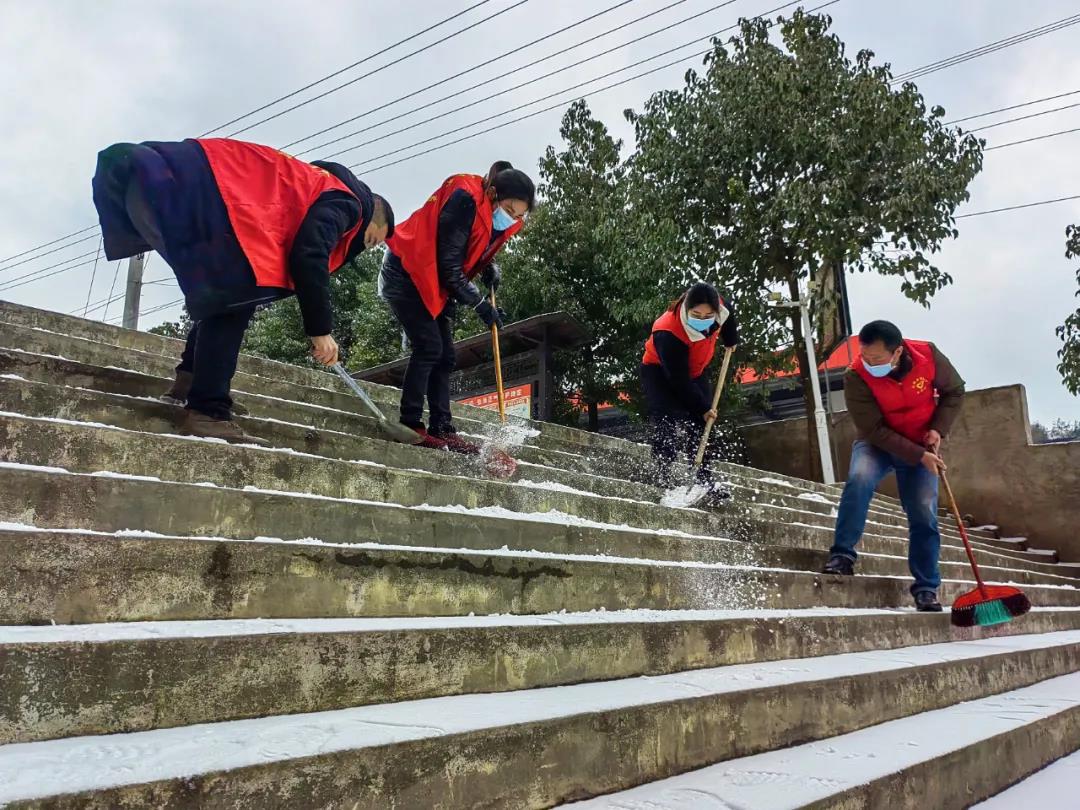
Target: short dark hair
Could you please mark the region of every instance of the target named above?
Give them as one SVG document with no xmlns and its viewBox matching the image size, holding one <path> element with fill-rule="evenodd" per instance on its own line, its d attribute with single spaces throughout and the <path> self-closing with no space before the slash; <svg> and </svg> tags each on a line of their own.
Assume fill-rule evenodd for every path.
<svg viewBox="0 0 1080 810">
<path fill-rule="evenodd" d="M 863 326 L 859 333 L 859 340 L 862 345 L 867 345 L 881 341 L 889 351 L 895 351 L 902 343 L 903 339 L 900 329 L 893 323 L 883 320 L 874 320 Z"/>
<path fill-rule="evenodd" d="M 387 229 L 386 238 L 390 238 L 393 234 L 395 229 L 395 218 L 393 210 L 388 201 L 380 195 L 376 194 L 373 197 L 373 208 L 372 221 L 378 226 L 386 225 Z"/>
<path fill-rule="evenodd" d="M 533 210 L 535 203 L 535 184 L 529 176 L 520 170 L 512 168 L 507 161 L 497 161 L 492 167 L 488 177 L 488 182 L 495 190 L 497 200 L 516 199 L 526 202 L 529 211 Z"/>
</svg>

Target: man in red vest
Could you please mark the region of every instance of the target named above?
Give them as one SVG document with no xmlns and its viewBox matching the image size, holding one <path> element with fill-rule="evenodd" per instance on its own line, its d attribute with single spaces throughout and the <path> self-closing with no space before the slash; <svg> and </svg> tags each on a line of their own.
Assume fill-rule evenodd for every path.
<svg viewBox="0 0 1080 810">
<path fill-rule="evenodd" d="M 848 476 L 839 506 L 831 557 L 823 572 L 851 576 L 857 556 L 855 548 L 861 538 L 875 488 L 890 471 L 895 472 L 900 499 L 909 521 L 909 567 L 915 581 L 911 588 L 917 610 L 935 612 L 943 610 L 938 600 L 940 536 L 938 525 L 938 475 L 947 468 L 940 455 L 940 445 L 960 411 L 965 385 L 948 359 L 932 343 L 903 339 L 899 328 L 887 321 L 872 321 L 859 332 L 860 354 L 844 377 L 845 402 L 859 437 L 853 446 Z"/>
<path fill-rule="evenodd" d="M 391 206 L 340 164 L 302 161 L 267 146 L 226 139 L 189 139 L 184 141 L 113 145 L 100 153 L 92 187 L 108 260 L 117 260 L 155 249 L 173 270 L 193 321 L 174 384 L 163 400 L 186 405 L 184 434 L 261 444 L 233 422 L 230 389 L 245 331 L 257 306 L 295 294 L 315 361 L 328 365 L 338 361 L 330 296 L 330 276 L 365 249 L 381 243 L 394 232 Z"/>
</svg>

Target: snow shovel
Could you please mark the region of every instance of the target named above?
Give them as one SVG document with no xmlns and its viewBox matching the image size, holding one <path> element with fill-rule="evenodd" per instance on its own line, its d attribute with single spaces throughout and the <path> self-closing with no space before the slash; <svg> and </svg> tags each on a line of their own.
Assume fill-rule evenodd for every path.
<svg viewBox="0 0 1080 810">
<path fill-rule="evenodd" d="M 424 438 L 414 430 L 400 423 L 390 421 L 359 384 L 348 373 L 339 361 L 330 366 L 353 393 L 357 395 L 377 420 L 381 431 L 387 436 L 397 442 L 407 444 L 420 444 Z"/>
<path fill-rule="evenodd" d="M 481 455 L 485 468 L 491 475 L 501 478 L 509 478 L 516 472 L 517 464 L 503 446 L 502 436 L 497 435 L 483 445 Z M 502 426 L 506 424 L 505 394 L 501 364 L 501 356 L 497 323 L 493 323 L 491 327 L 493 356 L 496 381 L 498 412 Z M 490 299 L 492 307 L 496 307 L 495 291 L 491 290 Z"/>
<path fill-rule="evenodd" d="M 710 417 L 706 422 L 690 471 L 691 484 L 668 491 L 662 500 L 662 505 L 690 507 L 697 505 L 708 493 L 708 486 L 696 483 L 696 476 L 702 464 L 715 419 Z M 711 408 L 713 411 L 718 407 L 735 347 L 726 348 L 714 392 Z"/>
</svg>

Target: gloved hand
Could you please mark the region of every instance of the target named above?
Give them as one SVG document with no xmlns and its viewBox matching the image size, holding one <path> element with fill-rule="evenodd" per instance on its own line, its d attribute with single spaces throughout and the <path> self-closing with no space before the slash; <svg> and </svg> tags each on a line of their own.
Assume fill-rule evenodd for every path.
<svg viewBox="0 0 1080 810">
<path fill-rule="evenodd" d="M 501 268 L 494 262 L 490 262 L 484 269 L 481 274 L 481 279 L 490 291 L 496 292 L 501 283 Z"/>
<path fill-rule="evenodd" d="M 505 312 L 500 308 L 493 307 L 489 300 L 484 299 L 474 307 L 479 318 L 484 322 L 487 327 L 497 326 L 503 329 L 503 320 L 505 316 Z"/>
</svg>

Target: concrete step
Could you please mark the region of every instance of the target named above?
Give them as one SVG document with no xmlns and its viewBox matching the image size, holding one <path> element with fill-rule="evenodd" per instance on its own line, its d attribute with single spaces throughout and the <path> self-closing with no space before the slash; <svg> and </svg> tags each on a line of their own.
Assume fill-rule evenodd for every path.
<svg viewBox="0 0 1080 810">
<path fill-rule="evenodd" d="M 576 810 L 639 808 L 675 810 L 694 797 L 706 797 L 707 806 L 769 810 L 864 807 L 897 810 L 962 810 L 973 806 L 979 810 L 1018 810 L 1037 807 L 1041 810 L 1072 810 L 1076 805 L 1075 789 L 1080 783 L 1080 754 L 1038 771 L 1080 743 L 1080 674 L 1074 673 L 1005 693 L 897 720 L 829 739 L 733 760 L 643 786 L 568 805 Z M 985 802 L 980 801 L 1036 771 L 1035 776 Z"/>
<path fill-rule="evenodd" d="M 397 546 L 371 543 L 352 544 L 148 536 L 138 531 L 107 534 L 8 527 L 0 533 L 0 559 L 10 573 L 8 589 L 0 591 L 0 624 L 76 623 L 249 618 L 313 618 L 512 613 L 531 614 L 565 610 L 809 608 L 814 607 L 908 607 L 911 603 L 907 577 L 872 576 L 836 577 L 767 568 L 574 554 Z M 1033 604 L 1042 607 L 1080 606 L 1080 590 L 1069 586 L 1034 584 L 1023 588 Z M 974 587 L 969 580 L 945 580 L 939 592 L 944 604 Z"/>
<path fill-rule="evenodd" d="M 59 416 L 154 432 L 175 432 L 179 413 L 152 400 L 169 385 L 167 379 L 92 366 L 11 350 L 0 351 L 0 373 L 10 375 L 0 409 L 35 416 Z M 238 395 L 254 416 L 264 421 L 241 420 L 249 431 L 288 448 L 352 459 L 360 455 L 355 449 L 334 449 L 333 436 L 344 432 L 379 441 L 383 438 L 372 418 L 335 409 L 255 395 Z M 620 472 L 602 461 L 562 451 L 526 445 L 510 448 L 523 465 L 537 465 L 545 469 L 523 469 L 519 477 L 542 475 L 552 479 L 551 468 L 577 473 L 603 473 L 595 478 L 609 481 Z M 835 505 L 818 492 L 800 489 L 784 481 L 755 475 L 753 471 L 733 465 L 724 465 L 724 473 L 735 483 L 756 489 L 803 508 L 830 512 Z M 475 464 L 470 468 L 459 459 L 396 445 L 380 446 L 367 442 L 363 457 L 383 463 L 396 461 L 398 466 L 442 471 L 461 469 L 476 475 Z M 606 494 L 647 493 L 650 500 L 660 500 L 660 491 L 636 481 L 629 487 L 608 486 Z M 898 526 L 905 520 L 901 510 L 876 502 L 871 515 L 882 515 Z M 580 476 L 553 476 L 579 488 L 591 489 Z M 49 387 L 35 392 L 32 382 Z M 94 395 L 94 390 L 123 396 Z M 293 422 L 291 431 L 277 422 Z M 296 425 L 308 426 L 309 431 L 299 430 Z"/>
<path fill-rule="evenodd" d="M 985 801 L 973 806 L 973 810 L 1013 810 L 1030 807 L 1042 810 L 1072 810 L 1076 802 L 1075 790 L 1080 783 L 1080 752 L 1069 754 L 1050 764 L 1013 786 Z M 1067 730 L 1063 730 L 1054 734 L 1055 739 L 1069 739 Z M 1080 742 L 1080 732 L 1073 732 L 1071 739 Z M 1037 741 L 1032 740 L 1031 750 L 1039 750 L 1036 746 Z"/>
<path fill-rule="evenodd" d="M 729 665 L 933 644 L 964 638 L 1080 630 L 1080 610 L 1039 610 L 1025 619 L 991 631 L 951 629 L 947 615 L 904 611 L 815 609 L 799 611 L 621 611 L 494 617 L 203 621 L 0 628 L 0 744 L 85 735 L 130 732 L 264 716 L 304 713 L 457 694 L 503 691 L 653 675 Z"/>
<path fill-rule="evenodd" d="M 627 788 L 719 762 L 809 741 L 832 738 L 874 725 L 1026 687 L 1042 679 L 1063 677 L 1080 669 L 1080 632 L 1072 631 L 805 659 L 775 663 L 739 665 L 648 677 L 522 691 L 445 697 L 308 714 L 234 721 L 171 729 L 45 741 L 0 747 L 0 801 L 16 806 L 307 807 L 339 806 L 344 795 L 352 808 L 463 806 L 537 808 Z M 1077 702 L 1075 680 L 1068 680 L 1071 702 Z"/>
<path fill-rule="evenodd" d="M 354 397 L 343 390 L 305 386 L 274 379 L 239 374 L 235 384 L 239 391 L 237 399 L 251 408 L 253 402 L 241 392 L 254 392 L 274 399 L 257 403 L 263 416 L 297 404 L 327 408 L 358 414 L 362 407 Z M 115 361 L 116 347 L 48 332 L 31 331 L 23 340 L 32 343 L 37 351 L 67 352 L 64 356 L 89 366 L 97 366 L 114 375 L 117 370 L 106 365 L 109 360 Z M 531 427 L 541 431 L 541 436 L 525 442 L 538 444 L 547 452 L 536 453 L 513 451 L 529 462 L 566 468 L 568 451 L 581 452 L 584 446 L 580 431 L 570 431 L 545 423 L 530 423 Z M 569 465 L 571 469 L 586 472 L 601 471 L 605 477 L 632 477 L 641 472 L 641 464 L 648 459 L 648 448 L 619 440 L 619 452 L 601 452 L 598 457 Z M 123 361 L 141 376 L 162 379 L 150 392 L 144 387 L 136 396 L 150 396 L 160 392 L 167 383 L 163 379 L 172 375 L 172 363 L 161 356 L 127 350 Z M 787 491 L 796 487 L 771 488 L 768 482 L 782 479 L 759 475 L 760 480 L 752 485 L 780 499 L 799 498 L 803 508 L 831 509 L 829 496 L 812 487 L 793 494 Z M 38 381 L 57 383 L 56 379 L 41 379 L 48 370 L 40 368 L 34 377 L 25 367 L 27 358 L 17 358 L 14 351 L 8 351 L 6 360 L 0 352 L 0 367 L 7 366 L 10 373 Z M 472 408 L 469 416 L 459 424 L 465 434 L 482 436 L 491 432 L 492 424 L 475 420 Z M 902 510 L 882 500 L 874 509 L 894 525 L 907 525 Z M 0 347 L 19 338 L 22 332 L 0 322 Z M 389 393 L 396 404 L 396 390 L 373 386 L 372 393 L 385 398 Z M 746 469 L 729 464 L 726 471 L 746 479 Z M 372 421 L 360 415 L 367 423 L 364 435 L 379 436 Z M 131 387 L 119 393 L 133 394 Z M 282 419 L 284 415 L 279 413 L 272 418 Z M 334 379 L 330 385 L 341 386 Z M 286 407 L 281 398 L 290 402 Z M 13 333 L 5 335 L 5 328 Z"/>
<path fill-rule="evenodd" d="M 608 555 L 672 561 L 688 561 L 820 571 L 826 560 L 832 532 L 760 522 L 749 533 L 757 542 L 724 539 L 723 535 L 693 535 L 681 530 L 663 531 L 592 522 L 559 512 L 513 513 L 502 507 L 467 508 L 420 506 L 406 509 L 394 504 L 318 499 L 318 509 L 311 510 L 311 498 L 289 493 L 253 492 L 232 488 L 171 483 L 110 475 L 74 474 L 14 466 L 0 467 L 0 488 L 13 496 L 0 504 L 0 521 L 50 529 L 66 528 L 113 532 L 136 528 L 148 532 L 249 540 L 264 537 L 286 540 L 318 539 L 335 542 L 393 542 L 397 544 L 451 548 L 536 550 L 545 552 Z M 1031 583 L 1077 584 L 1074 571 L 991 554 L 980 555 L 989 576 Z M 906 576 L 906 541 L 870 536 L 864 540 L 859 572 Z M 943 546 L 942 573 L 960 580 L 969 576 L 965 553 L 959 547 Z"/>
<path fill-rule="evenodd" d="M 514 512 L 542 512 L 551 510 L 609 524 L 628 524 L 649 529 L 676 529 L 702 535 L 720 535 L 742 516 L 816 525 L 833 525 L 826 506 L 785 496 L 772 496 L 732 485 L 735 498 L 724 512 L 676 509 L 631 497 L 603 497 L 550 479 L 558 476 L 544 474 L 511 483 L 436 474 L 419 470 L 388 467 L 368 460 L 329 459 L 286 448 L 271 450 L 119 429 L 107 429 L 103 425 L 0 414 L 0 461 L 36 466 L 60 466 L 72 472 L 106 471 L 190 483 L 207 482 L 223 486 L 303 493 L 335 498 L 358 499 L 405 505 L 501 506 Z M 906 537 L 906 527 L 900 520 L 875 514 L 868 523 L 868 531 Z M 617 480 L 596 481 L 606 492 L 621 491 Z M 947 530 L 942 532 L 945 542 L 956 542 Z M 308 441 L 302 433 L 295 435 L 296 443 Z M 267 428 L 276 431 L 281 427 L 269 422 Z M 534 473 L 529 467 L 521 475 Z"/>
<path fill-rule="evenodd" d="M 20 326 L 0 320 L 0 347 L 56 356 L 92 365 L 124 369 L 171 379 L 180 352 L 172 357 L 39 328 Z M 327 404 L 328 398 L 345 410 L 359 411 L 362 407 L 337 378 L 328 372 L 244 357 L 234 380 L 234 389 L 243 392 L 263 394 L 317 404 Z M 528 421 L 528 425 L 539 432 L 542 441 L 552 446 L 614 454 L 627 453 L 637 457 L 643 446 L 605 435 L 578 430 L 553 423 Z M 482 433 L 498 428 L 498 415 L 489 410 L 453 403 L 452 410 L 461 427 Z M 388 412 L 395 412 L 399 402 L 400 390 L 386 386 L 362 383 L 373 399 Z"/>
</svg>

